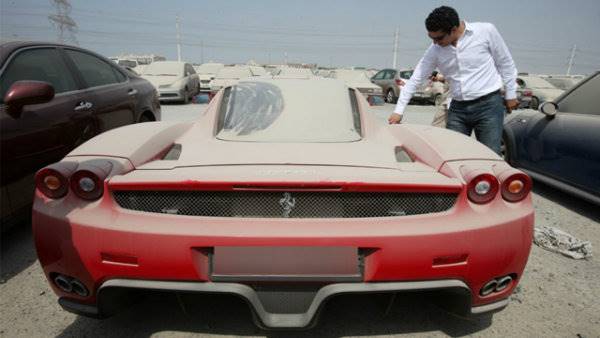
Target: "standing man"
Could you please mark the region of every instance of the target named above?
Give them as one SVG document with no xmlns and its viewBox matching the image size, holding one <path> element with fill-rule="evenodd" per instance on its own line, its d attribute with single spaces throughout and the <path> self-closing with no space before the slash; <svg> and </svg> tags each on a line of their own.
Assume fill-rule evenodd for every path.
<svg viewBox="0 0 600 338">
<path fill-rule="evenodd" d="M 491 23 L 470 23 L 460 20 L 457 12 L 451 7 L 443 6 L 437 8 L 430 13 L 425 22 L 428 35 L 433 41 L 418 64 L 410 79 L 402 89 L 395 110 L 388 119 L 389 124 L 400 123 L 405 108 L 416 90 L 437 67 L 443 73 L 450 87 L 452 101 L 448 113 L 447 128 L 470 136 L 473 129 L 478 140 L 500 155 L 504 113 L 517 107 L 516 90 L 516 81 L 517 71 L 513 60 L 508 49 L 499 33 Z M 500 90 L 504 84 L 505 98 L 501 97 Z"/>
</svg>

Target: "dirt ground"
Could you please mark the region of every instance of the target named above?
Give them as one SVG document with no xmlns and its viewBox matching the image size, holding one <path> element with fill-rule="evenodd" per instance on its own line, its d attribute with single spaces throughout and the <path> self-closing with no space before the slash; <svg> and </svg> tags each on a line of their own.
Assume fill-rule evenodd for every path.
<svg viewBox="0 0 600 338">
<path fill-rule="evenodd" d="M 534 245 L 522 280 L 508 307 L 492 317 L 468 321 L 451 315 L 423 301 L 417 294 L 401 294 L 389 308 L 388 298 L 369 296 L 346 296 L 335 298 L 327 304 L 317 327 L 309 331 L 275 332 L 258 330 L 252 323 L 250 313 L 246 305 L 235 298 L 221 297 L 186 297 L 180 300 L 174 294 L 157 294 L 109 319 L 101 321 L 77 316 L 62 310 L 48 284 L 36 259 L 29 224 L 2 234 L 0 285 L 0 337 L 90 337 L 94 336 L 193 337 L 251 336 L 258 337 L 377 337 L 400 336 L 423 337 L 600 337 L 600 265 L 597 256 L 587 260 L 575 260 L 542 249 Z M 546 225 L 560 228 L 580 239 L 590 241 L 597 255 L 600 249 L 600 208 L 536 182 L 534 188 L 534 199 L 536 226 Z"/>
</svg>

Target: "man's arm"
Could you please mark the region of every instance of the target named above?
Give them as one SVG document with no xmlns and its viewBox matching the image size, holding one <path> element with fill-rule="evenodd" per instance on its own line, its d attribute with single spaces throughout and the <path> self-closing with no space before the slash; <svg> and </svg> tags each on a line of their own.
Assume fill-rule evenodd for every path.
<svg viewBox="0 0 600 338">
<path fill-rule="evenodd" d="M 432 44 L 427 50 L 422 58 L 417 65 L 411 77 L 402 88 L 394 111 L 388 119 L 389 124 L 400 123 L 404 110 L 418 87 L 428 78 L 436 67 L 436 60 L 434 52 L 434 45 Z"/>
<path fill-rule="evenodd" d="M 517 96 L 516 92 L 517 88 L 516 82 L 517 70 L 512 57 L 503 39 L 493 24 L 489 24 L 490 51 L 497 69 L 503 81 L 505 89 L 505 100 L 516 100 Z"/>
</svg>

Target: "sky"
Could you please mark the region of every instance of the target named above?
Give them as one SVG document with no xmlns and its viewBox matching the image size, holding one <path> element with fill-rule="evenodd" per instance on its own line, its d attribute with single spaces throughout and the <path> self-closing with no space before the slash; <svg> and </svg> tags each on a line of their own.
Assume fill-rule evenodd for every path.
<svg viewBox="0 0 600 338">
<path fill-rule="evenodd" d="M 397 68 L 414 68 L 431 41 L 426 34 L 424 20 L 433 9 L 442 5 L 454 6 L 462 20 L 474 22 L 490 22 L 495 25 L 505 40 L 520 72 L 551 74 L 565 74 L 573 51 L 571 74 L 587 74 L 600 69 L 600 0 L 495 0 L 416 1 L 396 0 L 380 1 L 320 0 L 286 1 L 282 0 L 158 1 L 118 0 L 89 1 L 77 0 L 57 0 L 71 3 L 69 15 L 77 25 L 76 41 L 67 36 L 69 42 L 108 56 L 131 53 L 163 55 L 171 60 L 177 60 L 177 40 L 176 17 L 180 18 L 182 60 L 195 63 L 212 61 L 227 63 L 245 63 L 251 60 L 261 63 L 314 63 L 327 67 L 343 67 L 358 66 L 381 69 L 392 66 L 395 30 L 399 30 Z M 56 0 L 0 0 L 0 39 L 58 41 L 58 30 L 47 17 L 58 10 L 52 5 Z"/>
</svg>

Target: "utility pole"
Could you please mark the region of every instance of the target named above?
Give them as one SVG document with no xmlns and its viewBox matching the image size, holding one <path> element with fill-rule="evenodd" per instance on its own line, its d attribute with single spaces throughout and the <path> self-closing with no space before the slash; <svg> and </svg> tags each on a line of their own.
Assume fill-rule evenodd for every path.
<svg viewBox="0 0 600 338">
<path fill-rule="evenodd" d="M 569 59 L 568 66 L 567 70 L 566 75 L 570 75 L 570 73 L 573 63 L 575 55 L 576 47 L 576 45 L 574 45 L 571 51 L 571 54 Z"/>
<path fill-rule="evenodd" d="M 397 69 L 397 59 L 398 45 L 399 27 L 397 27 L 395 33 L 394 45 L 393 56 L 393 63 L 392 67 L 393 69 Z"/>
<path fill-rule="evenodd" d="M 56 14 L 47 15 L 49 20 L 58 30 L 58 42 L 63 43 L 70 41 L 73 43 L 78 44 L 75 34 L 77 30 L 77 24 L 69 15 L 71 11 L 72 7 L 69 0 L 52 0 L 51 2 L 56 10 Z M 68 34 L 68 38 L 64 37 Z"/>
<path fill-rule="evenodd" d="M 176 15 L 176 26 L 177 34 L 176 32 L 177 46 L 177 55 L 178 61 L 182 62 L 181 61 L 181 41 L 180 26 L 180 22 L 179 15 Z"/>
<path fill-rule="evenodd" d="M 287 52 L 284 52 L 284 64 L 287 65 L 288 63 L 288 56 Z"/>
<path fill-rule="evenodd" d="M 203 41 L 202 39 L 200 43 L 201 51 L 201 62 L 203 65 L 204 61 L 204 54 L 203 45 Z"/>
</svg>

